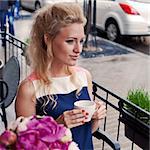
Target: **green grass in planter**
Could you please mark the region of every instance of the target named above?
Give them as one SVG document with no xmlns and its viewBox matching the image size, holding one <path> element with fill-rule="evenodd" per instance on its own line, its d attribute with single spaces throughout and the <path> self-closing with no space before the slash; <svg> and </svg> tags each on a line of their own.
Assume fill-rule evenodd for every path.
<svg viewBox="0 0 150 150">
<path fill-rule="evenodd" d="M 138 106 L 147 111 L 150 112 L 150 94 L 143 89 L 136 89 L 134 90 L 130 90 L 128 93 L 127 99 Z"/>
<path fill-rule="evenodd" d="M 150 93 L 149 93 L 143 89 L 134 89 L 132 90 L 131 90 L 128 92 L 127 99 L 136 105 L 145 110 L 148 112 L 150 112 Z M 136 117 L 141 118 L 139 119 L 145 122 L 145 123 L 150 124 L 149 116 L 148 118 L 147 116 L 146 118 L 145 113 L 138 113 L 138 116 Z M 133 114 L 137 113 L 136 112 L 134 108 L 130 106 L 126 105 L 125 107 Z"/>
</svg>

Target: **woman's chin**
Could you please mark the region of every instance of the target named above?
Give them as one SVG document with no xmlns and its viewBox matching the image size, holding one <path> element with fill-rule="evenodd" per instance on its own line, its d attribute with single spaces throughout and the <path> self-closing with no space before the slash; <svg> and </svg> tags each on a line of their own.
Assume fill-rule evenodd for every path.
<svg viewBox="0 0 150 150">
<path fill-rule="evenodd" d="M 77 61 L 72 61 L 67 64 L 70 66 L 75 66 L 77 63 Z"/>
<path fill-rule="evenodd" d="M 75 66 L 77 64 L 75 63 L 71 63 L 73 64 L 69 64 L 69 66 Z"/>
</svg>

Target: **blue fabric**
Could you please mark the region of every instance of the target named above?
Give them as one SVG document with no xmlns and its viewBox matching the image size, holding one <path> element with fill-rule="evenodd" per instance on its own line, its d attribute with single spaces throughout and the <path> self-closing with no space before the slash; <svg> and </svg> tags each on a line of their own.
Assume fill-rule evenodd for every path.
<svg viewBox="0 0 150 150">
<path fill-rule="evenodd" d="M 14 15 L 15 19 L 19 19 L 20 17 L 19 10 L 20 12 L 20 0 L 16 0 L 14 11 Z"/>
<path fill-rule="evenodd" d="M 14 26 L 14 21 L 13 10 L 13 6 L 9 9 L 8 9 L 9 7 L 8 0 L 3 0 L 1 1 L 0 2 L 0 23 L 1 31 L 5 31 L 6 25 L 6 17 L 8 17 L 9 31 L 10 34 L 15 35 Z M 4 38 L 5 38 L 3 33 L 2 38 L 2 45 L 5 46 L 6 42 Z M 9 1 L 12 2 L 13 4 L 13 1 Z"/>
<path fill-rule="evenodd" d="M 6 19 L 7 11 L 0 11 L 0 23 L 1 31 L 4 32 L 5 30 L 6 23 Z M 3 33 L 2 36 L 2 45 L 5 46 L 5 42 L 6 42 L 4 38 L 5 38 Z"/>
<path fill-rule="evenodd" d="M 46 105 L 45 110 L 47 114 L 48 115 L 52 116 L 55 119 L 57 119 L 64 111 L 73 109 L 74 107 L 74 102 L 80 100 L 84 99 L 85 101 L 86 99 L 89 100 L 90 98 L 88 92 L 87 87 L 83 87 L 81 91 L 79 96 L 76 96 L 76 91 L 72 91 L 71 93 L 65 94 L 60 94 L 54 95 L 55 100 L 56 98 L 57 104 L 53 109 L 53 104 L 50 103 L 50 102 Z M 91 126 L 91 122 L 88 122 L 83 125 L 76 127 L 72 128 L 71 130 L 73 138 L 73 142 L 74 140 L 78 145 L 80 149 L 81 150 L 93 150 L 92 136 L 91 132 L 92 134 Z M 44 101 L 48 99 L 48 96 L 45 96 L 38 98 L 37 101 L 36 113 L 39 115 L 44 115 L 43 107 L 42 109 L 41 107 L 44 102 Z"/>
<path fill-rule="evenodd" d="M 8 1 L 7 0 L 3 1 L 5 0 L 0 0 L 0 27 L 2 32 L 6 31 L 5 30 L 6 22 L 6 18 L 8 7 Z M 3 33 L 2 35 L 2 46 L 5 46 L 6 42 L 4 38 L 5 38 Z"/>
<path fill-rule="evenodd" d="M 8 17 L 9 31 L 10 34 L 15 35 L 14 28 L 14 14 L 13 9 L 12 7 L 9 11 L 8 9 L 8 14 L 7 12 Z"/>
</svg>

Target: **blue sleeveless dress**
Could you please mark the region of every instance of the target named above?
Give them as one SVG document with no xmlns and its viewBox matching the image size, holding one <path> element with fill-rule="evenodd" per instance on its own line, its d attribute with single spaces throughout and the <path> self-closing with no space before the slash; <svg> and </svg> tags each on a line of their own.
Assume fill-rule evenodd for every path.
<svg viewBox="0 0 150 150">
<path fill-rule="evenodd" d="M 83 69 L 81 71 L 81 69 L 77 71 L 76 75 L 79 80 L 80 78 L 80 82 L 83 88 L 81 90 L 79 95 L 76 94 L 77 88 L 71 81 L 71 76 L 61 77 L 53 78 L 52 81 L 52 85 L 50 89 L 50 93 L 48 89 L 44 89 L 40 84 L 39 80 L 35 78 L 33 74 L 30 77 L 30 81 L 31 79 L 35 88 L 36 94 L 37 103 L 36 104 L 36 114 L 39 115 L 46 115 L 44 114 L 51 116 L 55 119 L 57 119 L 64 111 L 68 110 L 72 110 L 74 107 L 74 102 L 80 100 L 84 99 L 85 100 L 89 100 L 90 98 L 88 93 L 87 86 L 88 84 L 86 75 Z M 71 129 L 73 140 L 74 141 L 78 144 L 80 150 L 93 150 L 92 133 L 91 122 L 88 122 L 83 125 L 81 125 L 77 127 L 71 128 Z M 43 107 L 42 107 L 49 97 L 49 95 L 53 96 L 57 103 L 55 107 L 53 107 L 54 105 L 52 102 L 48 102 L 43 110 Z"/>
</svg>

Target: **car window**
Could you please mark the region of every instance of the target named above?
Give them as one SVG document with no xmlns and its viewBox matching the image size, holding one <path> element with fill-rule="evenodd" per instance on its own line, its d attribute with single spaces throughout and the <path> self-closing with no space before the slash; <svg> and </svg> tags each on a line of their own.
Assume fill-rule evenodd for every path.
<svg viewBox="0 0 150 150">
<path fill-rule="evenodd" d="M 150 0 L 130 0 L 133 1 L 144 3 L 150 3 Z"/>
</svg>

